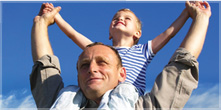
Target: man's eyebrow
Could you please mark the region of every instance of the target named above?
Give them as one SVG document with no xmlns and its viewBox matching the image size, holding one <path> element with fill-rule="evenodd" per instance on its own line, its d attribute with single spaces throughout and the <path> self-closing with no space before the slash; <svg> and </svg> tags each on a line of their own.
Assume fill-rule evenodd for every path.
<svg viewBox="0 0 221 110">
<path fill-rule="evenodd" d="M 108 62 L 110 61 L 110 59 L 103 56 L 96 56 L 95 59 L 98 60 L 102 60 Z"/>
<path fill-rule="evenodd" d="M 90 59 L 88 58 L 84 58 L 79 61 L 79 65 L 81 65 L 81 64 L 86 62 L 90 62 Z"/>
</svg>

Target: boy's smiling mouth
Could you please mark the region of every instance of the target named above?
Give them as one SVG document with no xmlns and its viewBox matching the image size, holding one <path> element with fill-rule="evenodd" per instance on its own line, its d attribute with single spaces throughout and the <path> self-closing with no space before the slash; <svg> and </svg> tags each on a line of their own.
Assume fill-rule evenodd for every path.
<svg viewBox="0 0 221 110">
<path fill-rule="evenodd" d="M 125 26 L 125 24 L 123 22 L 119 21 L 113 26 L 118 26 L 116 25 L 121 24 Z"/>
</svg>

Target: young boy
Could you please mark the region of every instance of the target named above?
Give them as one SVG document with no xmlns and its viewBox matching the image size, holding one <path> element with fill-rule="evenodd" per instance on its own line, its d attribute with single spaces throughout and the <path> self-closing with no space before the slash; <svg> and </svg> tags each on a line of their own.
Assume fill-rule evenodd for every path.
<svg viewBox="0 0 221 110">
<path fill-rule="evenodd" d="M 189 14 L 186 9 L 184 9 L 180 16 L 172 23 L 170 27 L 151 41 L 149 41 L 145 44 L 137 44 L 140 38 L 142 33 L 141 29 L 142 25 L 140 20 L 137 17 L 131 10 L 127 9 L 120 9 L 114 16 L 110 25 L 109 31 L 110 35 L 109 39 L 112 39 L 112 43 L 114 48 L 118 51 L 122 59 L 123 66 L 126 68 L 127 76 L 125 83 L 126 82 L 134 85 L 138 91 L 138 95 L 131 95 L 133 96 L 144 95 L 145 89 L 146 70 L 147 66 L 151 61 L 157 52 L 168 43 L 168 42 L 181 28 L 189 17 Z M 60 15 L 61 14 L 57 14 L 55 17 L 55 21 L 62 31 L 70 38 L 82 49 L 84 49 L 87 45 L 92 43 L 93 42 L 81 34 L 79 33 L 68 24 Z M 54 8 L 52 4 L 45 3 L 45 7 L 44 12 L 50 11 Z M 104 107 L 106 106 L 105 103 L 109 102 L 107 101 L 108 100 L 104 101 Z M 115 91 L 109 94 L 116 93 L 116 89 Z M 137 102 L 136 101 L 136 97 L 133 103 Z M 124 90 L 127 88 L 123 89 Z"/>
</svg>

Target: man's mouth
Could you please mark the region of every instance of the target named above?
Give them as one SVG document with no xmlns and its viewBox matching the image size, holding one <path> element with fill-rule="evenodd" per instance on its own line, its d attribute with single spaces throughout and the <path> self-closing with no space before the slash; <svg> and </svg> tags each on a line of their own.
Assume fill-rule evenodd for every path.
<svg viewBox="0 0 221 110">
<path fill-rule="evenodd" d="M 92 78 L 87 79 L 87 83 L 88 82 L 98 81 L 102 79 L 103 78 L 94 77 Z"/>
</svg>

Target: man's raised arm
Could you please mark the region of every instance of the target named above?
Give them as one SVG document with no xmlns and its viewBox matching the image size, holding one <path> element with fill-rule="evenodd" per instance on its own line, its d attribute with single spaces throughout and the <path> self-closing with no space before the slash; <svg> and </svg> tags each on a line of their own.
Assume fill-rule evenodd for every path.
<svg viewBox="0 0 221 110">
<path fill-rule="evenodd" d="M 186 3 L 186 7 L 190 14 L 190 15 L 193 20 L 190 28 L 185 38 L 180 46 L 181 47 L 185 48 L 188 51 L 197 59 L 200 54 L 200 53 L 202 50 L 206 35 L 208 26 L 209 24 L 209 19 L 211 15 L 211 10 L 210 5 L 206 2 L 205 1 L 203 2 L 190 3 L 188 0 Z M 205 5 L 206 7 L 203 6 Z"/>
<path fill-rule="evenodd" d="M 32 52 L 33 61 L 35 62 L 36 61 L 43 56 L 47 54 L 49 55 L 53 55 L 53 50 L 52 50 L 48 35 L 48 26 L 54 23 L 54 16 L 60 11 L 61 7 L 56 7 L 52 12 L 48 13 L 42 15 L 42 12 L 45 6 L 45 4 L 42 4 L 39 14 L 34 18 L 34 21 L 31 34 L 31 38 Z"/>
<path fill-rule="evenodd" d="M 186 1 L 186 7 L 190 15 L 193 20 L 190 28 L 182 43 L 181 44 L 179 49 L 177 49 L 170 61 L 164 68 L 162 72 L 158 75 L 156 79 L 153 87 L 150 93 L 146 94 L 140 98 L 136 104 L 136 109 L 141 110 L 148 108 L 148 110 L 164 109 L 168 110 L 173 109 L 180 110 L 184 107 L 190 96 L 193 90 L 197 88 L 199 75 L 197 58 L 202 50 L 206 35 L 209 22 L 209 19 L 211 15 L 211 10 L 209 4 L 206 2 L 190 2 Z"/>
<path fill-rule="evenodd" d="M 63 87 L 63 84 L 62 79 L 60 75 L 60 65 L 57 57 L 53 55 L 52 47 L 51 47 L 48 34 L 48 26 L 52 24 L 53 24 L 55 14 L 59 12 L 61 8 L 60 7 L 54 8 L 55 9 L 51 12 L 44 14 L 43 13 L 43 9 L 45 8 L 45 4 L 42 4 L 39 14 L 34 18 L 34 21 L 32 29 L 31 37 L 32 51 L 33 60 L 35 64 L 34 65 L 32 69 L 32 72 L 30 76 L 30 84 L 33 97 L 38 108 L 42 108 L 49 109 L 56 99 L 57 96 L 59 92 Z"/>
</svg>

